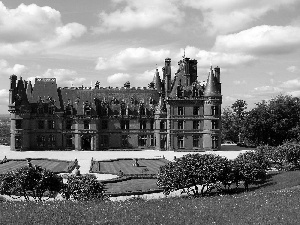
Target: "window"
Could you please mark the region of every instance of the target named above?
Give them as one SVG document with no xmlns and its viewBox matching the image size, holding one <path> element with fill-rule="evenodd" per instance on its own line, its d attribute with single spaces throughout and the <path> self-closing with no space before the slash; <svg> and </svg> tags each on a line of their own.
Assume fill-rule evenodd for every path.
<svg viewBox="0 0 300 225">
<path fill-rule="evenodd" d="M 150 135 L 150 146 L 155 146 L 155 140 L 154 135 Z"/>
<path fill-rule="evenodd" d="M 193 136 L 193 147 L 199 147 L 199 136 Z"/>
<path fill-rule="evenodd" d="M 73 148 L 73 140 L 72 135 L 67 135 L 66 138 L 66 147 L 69 148 Z"/>
<path fill-rule="evenodd" d="M 38 123 L 38 129 L 44 129 L 44 125 L 45 125 L 43 120 L 39 120 Z"/>
<path fill-rule="evenodd" d="M 22 146 L 22 137 L 20 136 L 15 136 L 15 147 L 16 149 L 20 149 Z"/>
<path fill-rule="evenodd" d="M 218 106 L 211 106 L 211 114 L 214 116 L 218 116 L 219 115 L 219 111 L 218 108 L 219 110 Z"/>
<path fill-rule="evenodd" d="M 109 145 L 109 139 L 108 135 L 100 135 L 100 146 L 103 147 L 108 147 Z"/>
<path fill-rule="evenodd" d="M 200 107 L 197 106 L 193 107 L 193 115 L 199 115 L 199 108 Z"/>
<path fill-rule="evenodd" d="M 164 135 L 160 135 L 160 148 L 165 149 L 167 148 L 166 143 L 167 145 L 167 135 L 163 134 Z"/>
<path fill-rule="evenodd" d="M 166 125 L 165 121 L 161 121 L 160 124 L 160 128 L 161 130 L 166 129 L 166 128 L 165 124 Z"/>
<path fill-rule="evenodd" d="M 67 130 L 71 130 L 72 129 L 72 125 L 73 121 L 71 120 L 67 120 L 66 123 L 66 128 Z"/>
<path fill-rule="evenodd" d="M 178 108 L 178 115 L 184 115 L 184 107 L 180 106 Z"/>
<path fill-rule="evenodd" d="M 147 125 L 146 120 L 142 120 L 141 122 L 140 120 L 140 129 L 146 129 L 146 123 Z"/>
<path fill-rule="evenodd" d="M 84 120 L 84 129 L 90 129 L 90 122 L 88 120 Z"/>
<path fill-rule="evenodd" d="M 153 130 L 154 128 L 154 120 L 151 120 L 150 123 L 150 129 Z"/>
<path fill-rule="evenodd" d="M 127 120 L 121 120 L 120 122 L 120 126 L 122 130 L 127 129 L 129 129 L 129 122 L 131 121 Z"/>
<path fill-rule="evenodd" d="M 102 124 L 101 125 L 102 129 L 108 129 L 108 121 L 106 120 L 102 120 Z"/>
<path fill-rule="evenodd" d="M 178 129 L 182 130 L 183 128 L 184 130 L 184 121 L 178 121 Z"/>
<path fill-rule="evenodd" d="M 182 136 L 178 136 L 178 148 L 184 148 L 184 137 Z"/>
<path fill-rule="evenodd" d="M 213 120 L 212 123 L 212 129 L 218 129 L 218 121 L 217 120 Z"/>
<path fill-rule="evenodd" d="M 122 137 L 122 147 L 128 147 L 128 135 L 122 135 L 121 139 Z"/>
<path fill-rule="evenodd" d="M 56 139 L 54 135 L 49 135 L 48 143 L 48 147 L 51 148 L 55 148 L 56 144 Z"/>
<path fill-rule="evenodd" d="M 139 143 L 139 146 L 144 147 L 146 146 L 147 140 L 147 135 L 140 135 L 138 139 Z"/>
<path fill-rule="evenodd" d="M 15 120 L 15 128 L 18 129 L 22 129 L 22 120 Z"/>
<path fill-rule="evenodd" d="M 198 148 L 202 148 L 202 135 L 194 135 L 193 138 L 193 147 Z"/>
<path fill-rule="evenodd" d="M 212 139 L 212 147 L 213 149 L 218 148 L 218 137 L 217 136 L 213 136 Z"/>
<path fill-rule="evenodd" d="M 55 121 L 53 120 L 48 120 L 48 129 L 55 129 Z"/>
<path fill-rule="evenodd" d="M 41 135 L 38 135 L 37 138 L 37 146 L 40 147 L 45 147 L 46 145 L 46 141 L 45 136 Z"/>
<path fill-rule="evenodd" d="M 193 120 L 193 129 L 195 130 L 199 130 L 200 128 L 200 121 L 199 120 L 195 120 L 194 122 Z"/>
</svg>

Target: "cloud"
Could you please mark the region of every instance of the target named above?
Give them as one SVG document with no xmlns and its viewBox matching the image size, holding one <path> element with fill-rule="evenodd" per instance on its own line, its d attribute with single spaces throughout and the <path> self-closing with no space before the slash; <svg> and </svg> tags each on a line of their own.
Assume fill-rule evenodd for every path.
<svg viewBox="0 0 300 225">
<path fill-rule="evenodd" d="M 80 78 L 76 71 L 67 69 L 48 69 L 41 75 L 43 76 L 30 77 L 27 79 L 32 81 L 33 84 L 36 77 L 37 78 L 39 77 L 44 78 L 56 78 L 56 79 L 58 86 L 67 86 L 69 87 L 73 85 L 74 86 L 80 86 L 87 80 L 84 78 Z"/>
<path fill-rule="evenodd" d="M 166 30 L 171 31 L 179 24 L 182 23 L 184 17 L 184 13 L 179 9 L 178 4 L 178 0 L 171 0 L 167 1 L 155 0 L 150 1 L 146 0 L 114 0 L 115 6 L 123 7 L 121 8 L 109 13 L 103 11 L 99 13 L 98 18 L 99 16 L 100 26 L 92 28 L 96 32 L 109 32 L 119 30 L 124 32 L 129 31 L 136 29 L 161 28 Z"/>
<path fill-rule="evenodd" d="M 198 61 L 198 67 L 203 67 L 207 68 L 211 65 L 222 67 L 230 67 L 243 64 L 248 64 L 256 60 L 257 59 L 253 56 L 241 53 L 230 53 L 215 51 L 211 51 L 201 50 L 195 47 L 189 46 L 188 45 L 185 49 L 185 53 L 188 57 L 197 59 Z M 179 53 L 178 52 L 177 57 L 184 52 L 182 48 Z"/>
<path fill-rule="evenodd" d="M 286 70 L 292 73 L 295 73 L 300 71 L 298 67 L 294 66 L 291 66 L 285 69 L 288 69 Z"/>
<path fill-rule="evenodd" d="M 280 94 L 285 94 L 300 97 L 300 90 L 299 92 L 300 86 L 300 80 L 298 79 L 292 79 L 294 80 L 289 80 L 282 82 L 275 86 L 263 86 L 254 88 L 254 89 L 252 92 L 253 95 L 257 97 L 258 96 L 264 96 L 269 98 L 272 96 L 276 96 Z"/>
<path fill-rule="evenodd" d="M 108 76 L 107 81 L 110 84 L 114 86 L 116 86 L 123 87 L 124 83 L 128 81 L 130 81 L 131 76 L 129 74 L 123 73 L 118 73 Z"/>
<path fill-rule="evenodd" d="M 259 55 L 272 54 L 280 54 L 293 52 L 299 50 L 300 46 L 300 39 L 298 38 L 300 35 L 300 27 L 288 26 L 275 26 L 261 25 L 263 26 L 258 26 L 242 31 L 238 33 L 226 35 L 221 35 L 216 38 L 216 41 L 213 49 L 219 51 L 240 53 L 255 54 Z"/>
<path fill-rule="evenodd" d="M 119 52 L 118 54 L 114 55 L 110 58 L 105 58 L 99 57 L 97 61 L 97 64 L 95 68 L 97 70 L 105 70 L 109 69 L 126 70 L 133 67 L 153 64 L 157 63 L 161 63 L 164 59 L 170 55 L 170 51 L 162 49 L 157 51 L 148 49 L 147 48 L 143 48 L 139 47 L 141 48 L 128 48 Z"/>
<path fill-rule="evenodd" d="M 0 75 L 11 75 L 15 74 L 16 75 L 22 75 L 28 71 L 28 68 L 26 66 L 18 64 L 13 65 L 12 68 L 6 60 L 1 60 L 0 58 Z"/>
<path fill-rule="evenodd" d="M 9 99 L 9 94 L 8 90 L 4 89 L 1 89 L 0 92 L 0 106 L 3 107 L 8 107 Z"/>
<path fill-rule="evenodd" d="M 264 0 L 257 1 L 241 0 L 230 0 L 226 1 L 218 0 L 203 0 L 199 1 L 191 0 L 184 0 L 183 3 L 186 6 L 201 10 L 203 17 L 203 21 L 202 25 L 206 28 L 207 32 L 211 34 L 224 34 L 241 30 L 252 25 L 262 17 L 270 13 L 280 9 L 284 7 L 287 7 L 297 2 L 297 0 L 278 0 L 274 1 Z"/>
<path fill-rule="evenodd" d="M 241 80 L 236 80 L 232 82 L 236 85 L 239 85 L 246 84 L 246 81 L 245 80 L 239 81 Z"/>
<path fill-rule="evenodd" d="M 282 89 L 278 87 L 268 86 L 260 86 L 262 87 L 258 87 L 254 88 L 254 91 L 261 93 L 267 94 L 265 93 L 271 94 L 278 93 L 282 92 Z"/>
<path fill-rule="evenodd" d="M 86 32 L 86 27 L 77 23 L 69 23 L 64 25 L 61 20 L 61 16 L 60 12 L 48 6 L 40 7 L 34 4 L 28 5 L 22 4 L 14 9 L 7 9 L 4 4 L 0 1 L 0 54 L 5 55 L 18 55 L 28 53 L 33 53 L 42 51 L 65 44 L 71 40 L 79 37 Z"/>
</svg>

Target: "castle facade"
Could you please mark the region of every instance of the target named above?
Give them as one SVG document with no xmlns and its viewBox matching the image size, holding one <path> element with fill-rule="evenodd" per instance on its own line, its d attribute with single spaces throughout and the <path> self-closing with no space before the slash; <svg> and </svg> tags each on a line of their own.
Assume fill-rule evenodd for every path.
<svg viewBox="0 0 300 225">
<path fill-rule="evenodd" d="M 89 150 L 93 151 L 113 149 L 127 150 L 132 149 L 150 149 L 180 151 L 190 151 L 219 150 L 221 145 L 221 105 L 222 101 L 220 77 L 220 68 L 211 67 L 206 84 L 199 83 L 197 79 L 197 61 L 184 57 L 178 62 L 179 67 L 172 80 L 171 75 L 171 59 L 166 58 L 161 77 L 157 69 L 153 81 L 145 88 L 138 88 L 130 87 L 130 83 L 126 82 L 122 88 L 103 87 L 97 82 L 94 87 L 69 87 L 65 88 L 57 87 L 56 78 L 36 78 L 34 85 L 14 75 L 10 76 L 9 105 L 9 111 L 11 115 L 11 150 L 25 151 L 30 150 Z"/>
</svg>

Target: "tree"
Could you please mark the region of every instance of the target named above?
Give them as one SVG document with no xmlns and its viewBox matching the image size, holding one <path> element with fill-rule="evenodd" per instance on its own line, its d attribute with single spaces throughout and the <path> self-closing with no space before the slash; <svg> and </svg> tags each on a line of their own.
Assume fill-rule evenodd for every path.
<svg viewBox="0 0 300 225">
<path fill-rule="evenodd" d="M 258 103 L 256 107 L 250 110 L 246 118 L 245 127 L 247 128 L 247 132 L 245 132 L 245 137 L 252 142 L 256 143 L 256 145 L 268 145 L 277 146 L 282 144 L 286 141 L 291 140 L 296 140 L 300 141 L 300 102 L 299 98 L 286 95 L 280 95 L 267 102 Z"/>
<path fill-rule="evenodd" d="M 23 167 L 16 170 L 7 173 L 1 176 L 0 181 L 0 193 L 8 195 L 23 196 L 28 201 L 30 196 L 38 200 L 42 200 L 42 197 L 46 196 L 50 197 L 55 196 L 55 194 L 59 192 L 63 185 L 62 178 L 58 175 L 55 174 L 51 171 L 44 169 L 40 167 Z"/>
<path fill-rule="evenodd" d="M 222 140 L 228 140 L 236 142 L 237 142 L 241 141 L 238 139 L 243 138 L 245 129 L 244 122 L 245 124 L 245 119 L 247 115 L 246 108 L 247 110 L 247 103 L 243 100 L 238 99 L 233 103 L 231 107 L 228 107 L 223 110 L 222 117 L 221 116 L 222 124 Z"/>
<path fill-rule="evenodd" d="M 102 183 L 98 182 L 95 175 L 87 174 L 85 175 L 79 175 L 81 176 L 72 175 L 68 176 L 67 181 L 62 191 L 67 200 L 68 199 L 72 198 L 75 200 L 89 200 L 104 199 L 104 187 Z"/>
<path fill-rule="evenodd" d="M 167 165 L 160 167 L 157 184 L 159 187 L 163 188 L 163 191 L 167 196 L 170 192 L 182 189 L 190 195 L 199 196 L 198 185 L 202 185 L 201 194 L 204 194 L 204 189 L 208 190 L 219 182 L 228 182 L 228 176 L 231 171 L 230 164 L 229 160 L 223 157 L 211 154 L 189 154 L 175 160 L 177 161 L 168 163 Z"/>
</svg>

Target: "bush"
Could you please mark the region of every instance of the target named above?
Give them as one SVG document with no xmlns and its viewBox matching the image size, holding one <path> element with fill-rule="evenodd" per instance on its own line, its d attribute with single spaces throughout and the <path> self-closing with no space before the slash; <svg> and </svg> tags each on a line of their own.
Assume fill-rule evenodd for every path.
<svg viewBox="0 0 300 225">
<path fill-rule="evenodd" d="M 43 196 L 47 195 L 49 197 L 54 197 L 56 193 L 58 193 L 62 187 L 63 183 L 61 177 L 55 174 L 51 171 L 44 169 L 40 167 L 23 167 L 16 170 L 8 172 L 0 177 L 0 193 L 3 194 L 10 195 L 23 196 L 28 201 L 30 195 L 36 199 L 41 200 Z"/>
<path fill-rule="evenodd" d="M 83 175 L 79 176 L 73 175 L 68 176 L 67 181 L 62 191 L 66 199 L 68 199 L 72 198 L 75 200 L 90 200 L 103 199 L 104 197 L 104 188 L 103 184 L 97 181 L 96 176 L 88 174 L 87 175 Z"/>
<path fill-rule="evenodd" d="M 197 196 L 199 194 L 197 185 L 202 185 L 201 194 L 205 194 L 204 193 L 205 186 L 208 190 L 219 182 L 228 183 L 229 175 L 231 171 L 230 162 L 229 160 L 223 157 L 211 154 L 188 154 L 181 158 L 177 158 L 175 162 L 171 162 L 164 166 L 160 167 L 157 184 L 159 187 L 163 188 L 164 194 L 168 195 L 171 191 L 175 191 L 180 189 L 184 189 L 189 195 L 192 194 Z"/>
<path fill-rule="evenodd" d="M 282 145 L 275 147 L 265 146 L 259 147 L 257 151 L 264 155 L 264 156 L 270 163 L 274 167 L 280 170 L 292 170 L 299 169 L 300 167 L 300 145 L 296 143 L 287 142 Z"/>
<path fill-rule="evenodd" d="M 277 150 L 280 155 L 282 158 L 283 163 L 282 165 L 282 169 L 286 170 L 290 170 L 299 169 L 300 163 L 300 145 L 298 144 L 290 143 L 288 142 L 280 146 L 278 146 Z"/>
<path fill-rule="evenodd" d="M 248 190 L 248 188 L 249 184 L 253 183 L 259 180 L 265 180 L 266 178 L 266 170 L 269 166 L 268 160 L 258 151 L 254 152 L 253 151 L 249 151 L 244 153 L 239 154 L 237 158 L 233 160 L 233 169 L 232 167 L 234 183 L 235 181 L 238 185 L 239 180 L 244 182 L 245 189 Z"/>
</svg>

